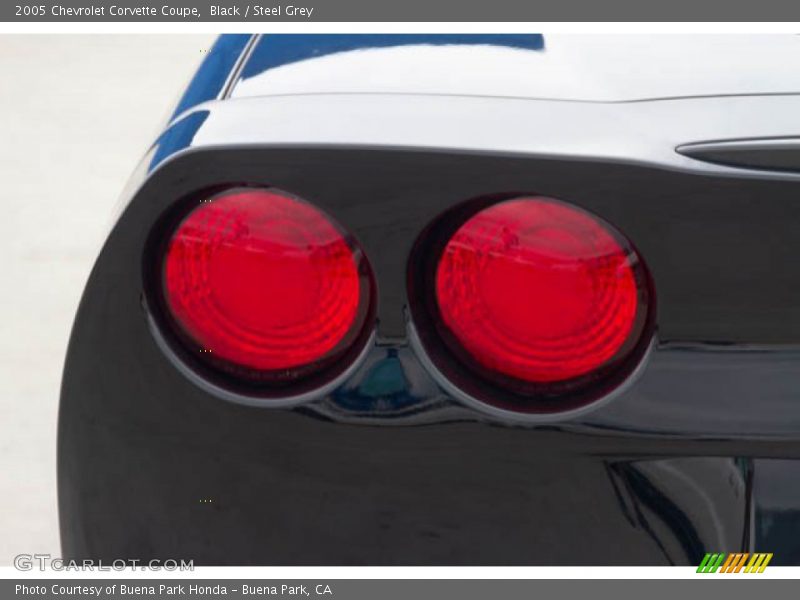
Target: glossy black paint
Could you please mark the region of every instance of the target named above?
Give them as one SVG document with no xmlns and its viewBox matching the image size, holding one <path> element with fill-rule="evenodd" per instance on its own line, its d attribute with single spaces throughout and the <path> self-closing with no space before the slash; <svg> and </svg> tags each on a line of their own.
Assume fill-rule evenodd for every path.
<svg viewBox="0 0 800 600">
<path fill-rule="evenodd" d="M 796 182 L 708 176 L 613 163 L 430 152 L 342 149 L 314 150 L 296 148 L 250 149 L 195 152 L 177 174 L 174 165 L 148 184 L 139 201 L 152 211 L 166 210 L 172 202 L 209 186 L 248 183 L 271 185 L 294 193 L 328 210 L 360 241 L 374 268 L 380 290 L 378 313 L 379 331 L 384 338 L 405 336 L 406 261 L 417 237 L 442 211 L 472 198 L 507 192 L 539 194 L 554 197 L 593 211 L 626 234 L 647 261 L 655 283 L 659 304 L 657 323 L 661 342 L 788 347 L 800 343 L 800 281 L 793 268 L 800 241 L 796 235 L 798 186 Z M 157 182 L 163 189 L 147 194 Z"/>
<path fill-rule="evenodd" d="M 114 558 L 185 557 L 202 564 L 693 564 L 704 552 L 766 549 L 752 534 L 753 457 L 795 458 L 800 455 L 800 419 L 795 382 L 800 375 L 800 287 L 793 266 L 800 242 L 794 229 L 800 214 L 795 183 L 694 175 L 641 166 L 517 157 L 369 149 L 249 148 L 193 151 L 165 162 L 146 179 L 111 233 L 90 278 L 76 320 L 65 369 L 59 430 L 59 491 L 64 556 Z M 611 402 L 574 420 L 546 425 L 508 421 L 463 405 L 442 390 L 407 343 L 405 282 L 409 253 L 420 233 L 441 212 L 469 198 L 512 190 L 546 194 L 590 209 L 623 231 L 647 258 L 658 294 L 658 342 L 638 380 Z M 358 370 L 332 394 L 289 409 L 241 406 L 217 397 L 210 386 L 190 382 L 154 341 L 144 283 L 152 266 L 145 257 L 146 242 L 175 202 L 211 185 L 244 183 L 275 185 L 323 207 L 356 236 L 370 259 L 378 283 L 377 343 Z"/>
<path fill-rule="evenodd" d="M 769 548 L 774 554 L 772 565 L 797 565 L 800 552 L 800 538 L 797 534 L 800 520 L 800 462 L 793 460 L 760 459 L 753 462 L 755 476 L 753 486 L 754 522 L 752 528 L 761 548 Z"/>
<path fill-rule="evenodd" d="M 796 535 L 800 502 L 797 459 L 800 455 L 800 327 L 796 182 L 693 173 L 609 162 L 364 148 L 224 148 L 197 150 L 195 139 L 214 124 L 214 104 L 191 108 L 227 94 L 229 85 L 284 62 L 352 48 L 409 43 L 492 43 L 540 51 L 545 44 L 539 36 L 426 36 L 400 36 L 390 40 L 377 36 L 223 36 L 212 50 L 131 183 L 132 195 L 95 265 L 77 315 L 65 367 L 59 424 L 59 499 L 64 557 L 185 558 L 208 564 L 696 564 L 705 552 L 752 550 L 775 552 L 774 564 L 800 564 Z M 459 402 L 423 367 L 408 338 L 407 280 L 410 252 L 426 227 L 442 213 L 467 199 L 511 192 L 548 194 L 591 210 L 621 230 L 638 247 L 650 267 L 658 301 L 656 343 L 636 377 L 608 403 L 574 419 L 548 424 L 515 421 Z M 185 209 L 200 190 L 235 184 L 276 185 L 318 204 L 354 233 L 367 253 L 377 279 L 376 339 L 362 363 L 337 389 L 292 407 L 244 406 L 229 399 L 265 401 L 263 391 L 208 372 L 163 326 L 151 282 L 159 253 L 151 251 L 169 230 L 170 217 Z"/>
</svg>

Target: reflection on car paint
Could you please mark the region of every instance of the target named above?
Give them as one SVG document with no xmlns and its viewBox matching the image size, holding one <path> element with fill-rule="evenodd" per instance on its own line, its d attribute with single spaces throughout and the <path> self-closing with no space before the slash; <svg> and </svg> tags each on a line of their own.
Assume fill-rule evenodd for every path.
<svg viewBox="0 0 800 600">
<path fill-rule="evenodd" d="M 152 171 L 165 159 L 191 146 L 194 137 L 208 117 L 210 112 L 206 110 L 200 110 L 190 113 L 170 125 L 159 137 L 153 145 L 153 154 L 149 165 L 148 172 Z"/>
<path fill-rule="evenodd" d="M 645 532 L 669 564 L 698 564 L 706 552 L 721 548 L 727 551 L 748 551 L 750 546 L 748 505 L 750 463 L 739 459 L 721 458 L 692 458 L 685 459 L 606 462 L 606 468 L 622 513 L 630 525 Z"/>
<path fill-rule="evenodd" d="M 269 70 L 286 65 L 333 54 L 371 49 L 405 46 L 465 46 L 474 45 L 493 46 L 535 51 L 544 49 L 544 37 L 540 34 L 312 34 L 308 35 L 288 34 L 268 34 L 261 37 L 243 69 L 241 75 L 241 79 L 248 79 Z"/>
<path fill-rule="evenodd" d="M 184 92 L 173 112 L 170 121 L 178 117 L 186 111 L 206 101 L 215 99 L 222 91 L 234 66 L 239 59 L 252 36 L 248 34 L 228 34 L 220 36 L 209 51 Z"/>
<path fill-rule="evenodd" d="M 265 107 L 288 106 L 259 100 L 208 104 L 174 123 L 151 150 L 150 179 L 134 180 L 130 202 L 96 262 L 78 313 L 65 369 L 59 430 L 60 499 L 64 556 L 145 556 L 168 553 L 194 558 L 200 564 L 697 564 L 703 552 L 750 550 L 755 513 L 757 546 L 776 552 L 775 561 L 797 562 L 797 545 L 787 534 L 797 521 L 794 461 L 756 460 L 755 470 L 744 456 L 800 456 L 797 393 L 800 365 L 794 260 L 795 182 L 728 177 L 673 164 L 672 136 L 758 133 L 780 125 L 776 110 L 749 110 L 763 101 L 768 107 L 783 106 L 781 97 L 725 99 L 726 115 L 738 106 L 754 120 L 726 119 L 724 127 L 698 116 L 722 113 L 716 100 L 664 102 L 611 107 L 543 102 L 547 121 L 614 126 L 614 140 L 633 154 L 643 148 L 624 126 L 647 122 L 655 140 L 666 141 L 660 166 L 621 161 L 613 151 L 598 165 L 579 153 L 541 158 L 559 139 L 531 136 L 541 147 L 525 147 L 526 158 L 437 152 L 329 150 L 272 148 L 286 139 L 268 137 L 287 117 L 271 121 Z M 640 380 L 612 403 L 579 419 L 543 427 L 496 420 L 449 398 L 420 364 L 399 327 L 382 336 L 358 370 L 336 391 L 295 409 L 252 408 L 226 402 L 188 380 L 167 361 L 151 335 L 141 309 L 142 246 L 148 231 L 172 200 L 221 175 L 238 180 L 280 185 L 306 193 L 353 227 L 381 268 L 384 328 L 393 314 L 402 325 L 404 255 L 397 253 L 444 204 L 507 185 L 522 188 L 545 184 L 635 232 L 646 256 L 655 263 L 665 302 L 659 325 L 664 336 Z M 498 131 L 547 128 L 539 110 Z M 470 112 L 475 104 L 448 98 L 447 106 Z M 184 161 L 165 159 L 188 148 L 199 149 Z M 213 513 L 197 505 L 197 497 L 214 497 Z M 578 139 L 604 148 L 603 136 Z M 369 131 L 369 140 L 381 144 L 381 131 Z M 765 265 L 784 278 L 763 277 Z M 368 111 L 372 98 L 351 109 Z M 741 286 L 743 274 L 760 284 Z M 218 86 L 207 83 L 202 99 Z M 755 508 L 749 503 L 755 477 Z M 305 128 L 316 135 L 320 122 Z"/>
</svg>

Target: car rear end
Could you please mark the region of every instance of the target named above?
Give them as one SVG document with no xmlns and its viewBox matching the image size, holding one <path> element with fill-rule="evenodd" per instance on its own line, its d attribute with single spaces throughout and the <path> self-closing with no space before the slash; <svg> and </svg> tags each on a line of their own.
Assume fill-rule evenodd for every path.
<svg viewBox="0 0 800 600">
<path fill-rule="evenodd" d="M 775 563 L 796 563 L 800 556 L 790 530 L 798 515 L 800 280 L 796 273 L 800 127 L 796 38 L 691 38 L 365 35 L 223 37 L 201 67 L 170 122 L 137 169 L 122 211 L 92 271 L 76 318 L 65 367 L 59 429 L 59 503 L 65 556 L 110 559 L 186 558 L 201 564 L 404 564 L 408 565 L 699 564 L 706 552 L 775 552 Z"/>
</svg>

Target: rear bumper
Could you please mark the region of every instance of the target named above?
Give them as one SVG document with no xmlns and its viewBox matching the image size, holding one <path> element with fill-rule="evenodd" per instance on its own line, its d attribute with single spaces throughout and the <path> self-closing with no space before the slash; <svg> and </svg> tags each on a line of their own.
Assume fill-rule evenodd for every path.
<svg viewBox="0 0 800 600">
<path fill-rule="evenodd" d="M 646 153 L 641 140 L 629 146 L 613 141 L 610 156 L 594 160 L 568 155 L 585 136 L 555 145 L 554 155 L 545 157 L 520 136 L 509 152 L 476 152 L 477 133 L 465 132 L 463 151 L 411 151 L 412 132 L 392 126 L 388 134 L 403 149 L 332 147 L 336 119 L 324 120 L 321 143 L 310 144 L 310 126 L 285 131 L 288 146 L 260 136 L 281 134 L 280 111 L 236 114 L 233 105 L 263 106 L 260 100 L 240 100 L 193 120 L 191 135 L 164 136 L 143 164 L 143 178 L 97 260 L 76 318 L 64 373 L 59 428 L 59 499 L 64 556 L 110 559 L 186 558 L 201 564 L 698 564 L 705 552 L 775 551 L 769 544 L 789 548 L 774 563 L 800 563 L 800 556 L 773 523 L 796 518 L 800 497 L 790 486 L 800 449 L 800 424 L 796 404 L 800 365 L 800 289 L 796 284 L 798 206 L 795 176 L 732 171 L 671 154 L 660 167 L 636 165 L 627 154 L 641 150 L 649 160 L 667 156 L 667 147 Z M 640 375 L 609 403 L 576 418 L 546 425 L 502 419 L 452 397 L 433 377 L 410 342 L 405 309 L 408 256 L 415 239 L 430 220 L 454 204 L 483 194 L 520 189 L 564 198 L 603 217 L 629 235 L 651 267 L 659 300 L 658 339 Z M 355 234 L 371 261 L 380 289 L 376 335 L 362 363 L 335 389 L 293 407 L 267 408 L 227 401 L 201 378 L 190 379 L 158 342 L 144 296 L 147 240 L 173 201 L 223 180 L 276 186 L 312 200 Z M 784 495 L 766 502 L 763 490 L 778 486 Z M 547 118 L 529 107 L 522 112 L 541 123 Z M 237 146 L 219 148 L 230 129 Z M 589 112 L 621 109 L 590 105 Z M 454 129 L 443 137 L 460 144 Z"/>
</svg>

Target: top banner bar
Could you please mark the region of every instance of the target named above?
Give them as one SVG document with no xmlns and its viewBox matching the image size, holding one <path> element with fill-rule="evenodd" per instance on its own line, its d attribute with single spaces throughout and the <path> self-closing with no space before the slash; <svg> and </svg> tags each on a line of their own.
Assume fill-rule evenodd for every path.
<svg viewBox="0 0 800 600">
<path fill-rule="evenodd" d="M 235 0 L 216 2 L 209 0 L 32 0 L 18 0 L 0 5 L 0 22 L 256 22 L 516 22 L 769 22 L 800 21 L 800 4 L 794 0 L 673 0 L 666 2 L 635 0 L 495 0 L 480 2 L 473 0 L 405 0 L 401 2 L 379 2 L 375 0 L 263 0 L 259 1 Z"/>
</svg>

